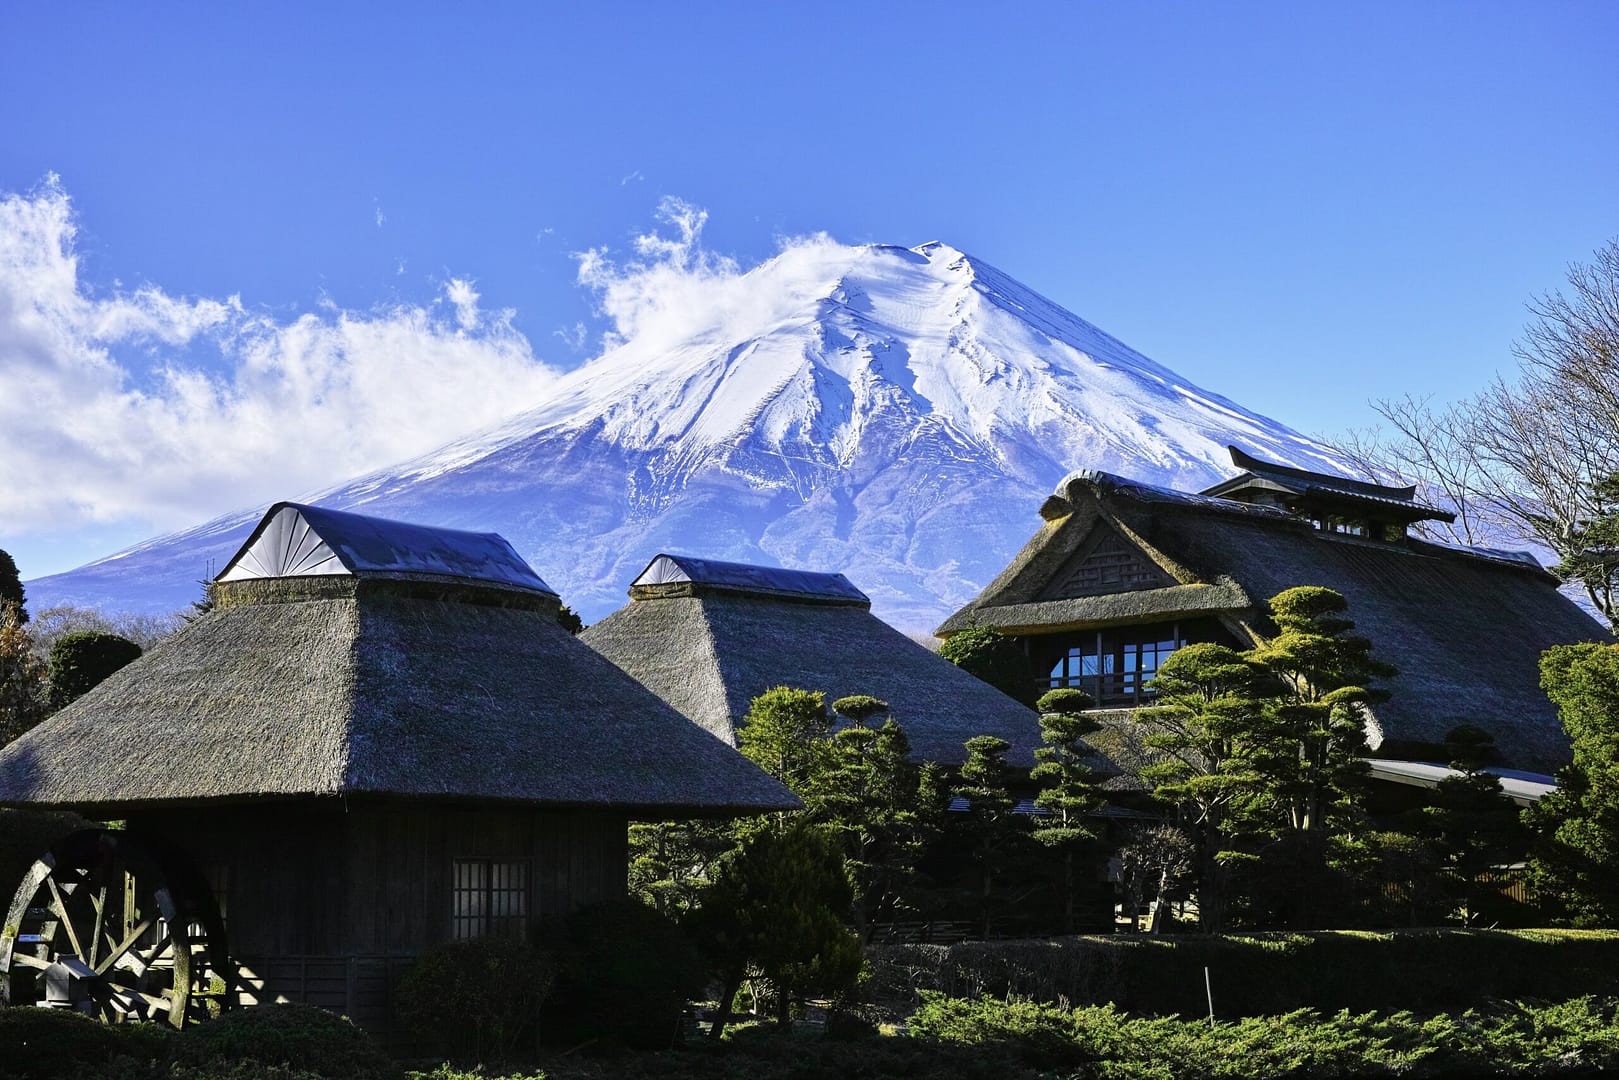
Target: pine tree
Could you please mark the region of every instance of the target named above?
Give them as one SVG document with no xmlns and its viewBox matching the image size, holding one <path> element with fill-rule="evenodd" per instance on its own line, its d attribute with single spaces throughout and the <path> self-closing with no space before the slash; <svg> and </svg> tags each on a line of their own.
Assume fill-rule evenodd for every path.
<svg viewBox="0 0 1619 1080">
<path fill-rule="evenodd" d="M 776 821 L 751 834 L 721 866 L 712 884 L 701 894 L 700 905 L 686 923 L 710 963 L 721 987 L 720 1008 L 710 1035 L 719 1040 L 729 1020 L 732 1001 L 745 979 L 768 978 L 776 990 L 777 1020 L 785 1027 L 790 1021 L 792 1003 L 810 994 L 837 996 L 853 988 L 863 964 L 859 938 L 846 928 L 852 896 L 838 843 L 818 827 L 799 821 Z"/>
<path fill-rule="evenodd" d="M 709 885 L 719 862 L 737 846 L 736 832 L 728 822 L 693 820 L 631 823 L 628 833 L 628 885 L 630 894 L 665 915 L 678 918 L 694 908 L 701 891 Z"/>
<path fill-rule="evenodd" d="M 1619 646 L 1584 644 L 1552 647 L 1541 658 L 1542 686 L 1558 709 L 1562 725 L 1572 741 L 1573 761 L 1557 773 L 1557 787 L 1525 812 L 1524 818 L 1535 835 L 1531 856 L 1531 876 L 1538 895 L 1547 902 L 1560 903 L 1576 926 L 1619 927 Z"/>
<path fill-rule="evenodd" d="M 1005 758 L 1011 744 L 996 736 L 980 735 L 966 741 L 967 756 L 952 794 L 965 802 L 965 813 L 954 816 L 951 825 L 962 833 L 963 845 L 975 872 L 976 886 L 971 894 L 978 911 L 982 934 L 989 937 L 995 918 L 1004 904 L 1003 881 L 1022 859 L 1027 833 L 1026 821 L 1014 813 L 1016 803 L 1007 787 L 1007 769 Z"/>
<path fill-rule="evenodd" d="M 807 805 L 816 797 L 819 783 L 830 763 L 829 735 L 832 723 L 822 693 L 778 686 L 754 698 L 738 735 L 738 750 L 806 800 Z"/>
<path fill-rule="evenodd" d="M 1154 785 L 1153 797 L 1177 807 L 1183 824 L 1194 844 L 1200 925 L 1206 933 L 1224 929 L 1231 863 L 1252 856 L 1238 849 L 1236 834 L 1242 832 L 1242 819 L 1257 798 L 1263 780 L 1252 763 L 1265 728 L 1261 680 L 1255 666 L 1233 649 L 1214 643 L 1196 643 L 1174 651 L 1160 666 L 1152 683 L 1158 704 L 1137 714 L 1154 732 L 1143 741 L 1162 754 L 1162 759 L 1141 769 L 1143 779 Z"/>
<path fill-rule="evenodd" d="M 1433 804 L 1423 809 L 1417 831 L 1429 841 L 1441 870 L 1440 886 L 1464 926 L 1472 925 L 1490 899 L 1499 895 L 1499 887 L 1487 879 L 1492 869 L 1522 856 L 1527 840 L 1517 805 L 1503 792 L 1499 778 L 1483 770 L 1494 744 L 1488 733 L 1470 725 L 1461 725 L 1446 736 L 1451 768 L 1459 773 L 1442 779 L 1436 787 Z"/>
<path fill-rule="evenodd" d="M 1084 738 L 1100 728 L 1086 713 L 1094 703 L 1088 694 L 1074 689 L 1055 689 L 1042 696 L 1037 703 L 1043 745 L 1034 751 L 1037 763 L 1030 773 L 1031 780 L 1049 784 L 1038 792 L 1034 802 L 1046 815 L 1035 819 L 1034 840 L 1060 857 L 1065 933 L 1075 931 L 1076 869 L 1085 852 L 1093 846 L 1098 835 L 1084 820 L 1102 806 L 1103 801 L 1086 760 L 1091 752 Z"/>
<path fill-rule="evenodd" d="M 875 730 L 868 724 L 889 710 L 886 702 L 864 695 L 841 698 L 833 703 L 833 711 L 851 722 L 832 737 L 829 767 L 814 794 L 819 816 L 841 837 L 854 888 L 853 920 L 856 932 L 864 942 L 874 921 L 892 918 L 913 875 L 915 862 L 933 833 L 932 819 L 922 804 L 922 771 L 910 761 L 910 742 L 900 724 L 890 716 Z"/>
<path fill-rule="evenodd" d="M 1308 586 L 1284 590 L 1268 602 L 1279 633 L 1247 653 L 1247 659 L 1263 668 L 1279 685 L 1279 692 L 1270 698 L 1268 710 L 1272 725 L 1267 754 L 1256 757 L 1256 765 L 1267 778 L 1267 788 L 1285 815 L 1285 827 L 1310 838 L 1319 849 L 1328 830 L 1330 813 L 1350 808 L 1363 788 L 1366 706 L 1387 699 L 1387 693 L 1369 688 L 1373 679 L 1394 675 L 1394 668 L 1372 658 L 1369 640 L 1350 634 L 1355 624 L 1344 615 L 1348 606 L 1343 595 L 1324 587 Z"/>
</svg>

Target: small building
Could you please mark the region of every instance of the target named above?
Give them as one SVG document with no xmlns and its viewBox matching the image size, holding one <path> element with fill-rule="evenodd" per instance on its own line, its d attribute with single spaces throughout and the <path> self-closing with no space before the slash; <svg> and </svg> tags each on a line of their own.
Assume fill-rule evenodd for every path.
<svg viewBox="0 0 1619 1080">
<path fill-rule="evenodd" d="M 115 1019 L 159 1017 L 181 1022 L 208 986 L 242 1002 L 292 999 L 331 1008 L 386 1032 L 391 982 L 424 948 L 463 937 L 533 937 L 545 918 L 626 895 L 628 820 L 739 815 L 801 806 L 785 787 L 703 731 L 557 625 L 559 597 L 499 536 L 409 525 L 285 502 L 273 508 L 211 586 L 212 610 L 0 752 L 0 805 L 70 809 L 128 825 L 55 850 L 20 888 L 0 941 L 0 994 L 47 999 Z"/>
<path fill-rule="evenodd" d="M 1493 735 L 1501 764 L 1548 774 L 1569 759 L 1568 741 L 1539 683 L 1538 655 L 1550 645 L 1611 638 L 1598 623 L 1558 591 L 1558 581 L 1527 554 L 1447 546 L 1410 535 L 1411 524 L 1450 516 L 1416 502 L 1414 488 L 1385 487 L 1263 462 L 1231 448 L 1240 475 L 1192 496 L 1097 471 L 1069 474 L 1040 508 L 1041 527 L 994 582 L 936 630 L 943 638 L 970 625 L 988 625 L 1022 640 L 1045 687 L 1074 686 L 1090 692 L 1102 706 L 1126 710 L 1151 701 L 1153 673 L 1174 650 L 1188 643 L 1209 641 L 1247 649 L 1267 635 L 1264 603 L 1285 588 L 1313 584 L 1344 594 L 1357 629 L 1400 674 L 1381 683 L 1392 696 L 1373 710 L 1367 742 L 1379 757 L 1444 761 L 1443 740 L 1457 726 L 1470 723 Z M 1143 753 L 1123 727 L 1092 740 L 1109 757 L 1130 761 Z"/>
<path fill-rule="evenodd" d="M 660 553 L 629 586 L 630 603 L 584 631 L 582 640 L 719 740 L 731 746 L 753 698 L 779 685 L 824 692 L 828 704 L 844 695 L 867 694 L 889 702 L 894 718 L 906 729 L 915 759 L 953 765 L 965 761 L 964 741 L 979 734 L 995 735 L 1010 742 L 1009 763 L 1027 769 L 1040 740 L 1038 719 L 1033 711 L 925 648 L 871 614 L 869 598 L 841 575 L 731 563 Z"/>
</svg>

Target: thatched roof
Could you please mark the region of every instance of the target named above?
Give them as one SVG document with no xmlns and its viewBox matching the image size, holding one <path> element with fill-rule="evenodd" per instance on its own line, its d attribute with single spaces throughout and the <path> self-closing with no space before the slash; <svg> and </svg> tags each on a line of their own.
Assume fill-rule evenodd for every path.
<svg viewBox="0 0 1619 1080">
<path fill-rule="evenodd" d="M 1491 733 L 1505 762 L 1548 772 L 1569 759 L 1568 741 L 1538 682 L 1538 656 L 1552 644 L 1611 639 L 1602 627 L 1557 591 L 1556 579 L 1520 555 L 1448 547 L 1411 538 L 1390 542 L 1319 532 L 1305 519 L 1276 508 L 1155 488 L 1089 470 L 1068 476 L 1040 510 L 1045 523 L 983 593 L 938 628 L 942 637 L 976 623 L 1027 636 L 1203 616 L 1220 619 L 1240 641 L 1263 637 L 1262 604 L 1281 590 L 1298 585 L 1323 585 L 1345 594 L 1358 629 L 1401 674 L 1383 683 L 1392 698 L 1376 708 L 1372 745 L 1438 744 L 1458 724 L 1472 723 Z M 1125 546 L 1153 573 L 1135 575 L 1136 585 L 1072 588 L 1078 566 L 1104 541 Z"/>
<path fill-rule="evenodd" d="M 1341 508 L 1360 507 L 1379 517 L 1408 523 L 1423 520 L 1455 521 L 1455 514 L 1415 502 L 1416 485 L 1395 487 L 1313 472 L 1257 459 L 1231 445 L 1228 450 L 1235 466 L 1244 472 L 1204 490 L 1203 494 L 1251 502 L 1262 493 L 1269 498 L 1256 501 L 1281 501 Z"/>
<path fill-rule="evenodd" d="M 965 759 L 963 742 L 978 734 L 996 735 L 1012 743 L 1011 763 L 1027 766 L 1040 739 L 1036 714 L 871 615 L 868 601 L 841 576 L 791 571 L 802 587 L 791 593 L 778 587 L 782 577 L 751 578 L 728 571 L 704 576 L 699 559 L 659 556 L 676 560 L 689 569 L 687 582 L 652 582 L 645 573 L 632 585 L 630 603 L 582 633 L 582 640 L 719 739 L 731 744 L 753 697 L 779 685 L 824 692 L 828 703 L 842 696 L 865 693 L 890 703 L 893 717 L 905 727 L 917 759 L 956 765 Z"/>
<path fill-rule="evenodd" d="M 85 807 L 108 813 L 160 803 L 318 796 L 380 796 L 619 809 L 641 816 L 719 814 L 793 808 L 797 798 L 747 760 L 714 740 L 556 624 L 557 597 L 530 586 L 516 567 L 500 564 L 489 581 L 415 569 L 394 564 L 343 573 L 221 581 L 214 585 L 214 609 L 0 752 L 0 803 Z"/>
</svg>

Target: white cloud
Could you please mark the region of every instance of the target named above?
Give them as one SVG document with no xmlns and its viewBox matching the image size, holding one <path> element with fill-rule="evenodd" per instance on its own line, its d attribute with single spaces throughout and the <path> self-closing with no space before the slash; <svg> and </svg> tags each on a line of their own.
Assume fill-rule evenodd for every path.
<svg viewBox="0 0 1619 1080">
<path fill-rule="evenodd" d="M 405 304 L 360 313 L 330 306 L 287 320 L 247 307 L 240 299 L 176 298 L 155 285 L 100 296 L 79 278 L 72 202 L 53 176 L 33 193 L 0 195 L 0 522 L 16 533 L 69 529 L 97 522 L 135 521 L 160 531 L 226 510 L 290 496 L 417 454 L 539 402 L 556 375 L 512 324 L 512 311 L 484 311 L 470 279 L 449 278 L 441 300 L 451 308 Z"/>
<path fill-rule="evenodd" d="M 576 255 L 578 282 L 595 293 L 597 313 L 612 322 L 602 338 L 604 352 L 633 340 L 651 356 L 709 331 L 731 340 L 745 340 L 801 305 L 805 292 L 829 283 L 821 278 L 829 271 L 818 258 L 773 259 L 745 274 L 735 259 L 705 249 L 701 239 L 708 212 L 676 197 L 664 196 L 655 214 L 664 231 L 654 230 L 633 239 L 634 259 L 616 263 L 605 248 L 592 248 Z M 816 249 L 840 266 L 847 250 L 823 233 L 777 240 L 781 252 Z M 812 281 L 790 280 L 793 273 L 811 275 Z"/>
</svg>

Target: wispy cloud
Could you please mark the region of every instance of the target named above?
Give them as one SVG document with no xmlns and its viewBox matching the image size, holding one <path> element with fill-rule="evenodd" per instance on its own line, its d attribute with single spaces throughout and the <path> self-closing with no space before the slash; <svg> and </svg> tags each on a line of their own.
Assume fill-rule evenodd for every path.
<svg viewBox="0 0 1619 1080">
<path fill-rule="evenodd" d="M 630 173 L 621 178 L 620 182 L 621 186 L 627 186 L 632 183 L 641 182 L 645 179 L 644 175 L 640 169 L 635 169 Z"/>
<path fill-rule="evenodd" d="M 665 196 L 656 210 L 658 227 L 633 239 L 633 258 L 618 262 L 607 248 L 599 247 L 576 253 L 578 282 L 595 294 L 597 313 L 611 322 L 600 343 L 605 351 L 633 341 L 650 355 L 675 346 L 692 336 L 709 330 L 739 341 L 761 331 L 804 300 L 805 290 L 820 287 L 825 272 L 835 276 L 838 270 L 822 267 L 820 259 L 771 260 L 749 275 L 734 258 L 707 249 L 702 238 L 708 212 L 678 197 Z M 777 239 L 781 251 L 815 248 L 832 256 L 845 250 L 825 234 Z M 814 281 L 788 280 L 782 274 L 809 274 Z"/>
<path fill-rule="evenodd" d="M 444 442 L 540 401 L 556 375 L 512 324 L 514 312 L 485 310 L 471 279 L 449 277 L 440 303 L 351 311 L 331 306 L 287 320 L 255 309 L 237 298 L 178 298 L 153 285 L 103 295 L 80 280 L 71 199 L 53 176 L 32 193 L 0 195 L 0 522 L 19 533 L 117 521 L 141 522 L 158 531 L 230 508 L 288 496 L 434 448 Z"/>
</svg>

